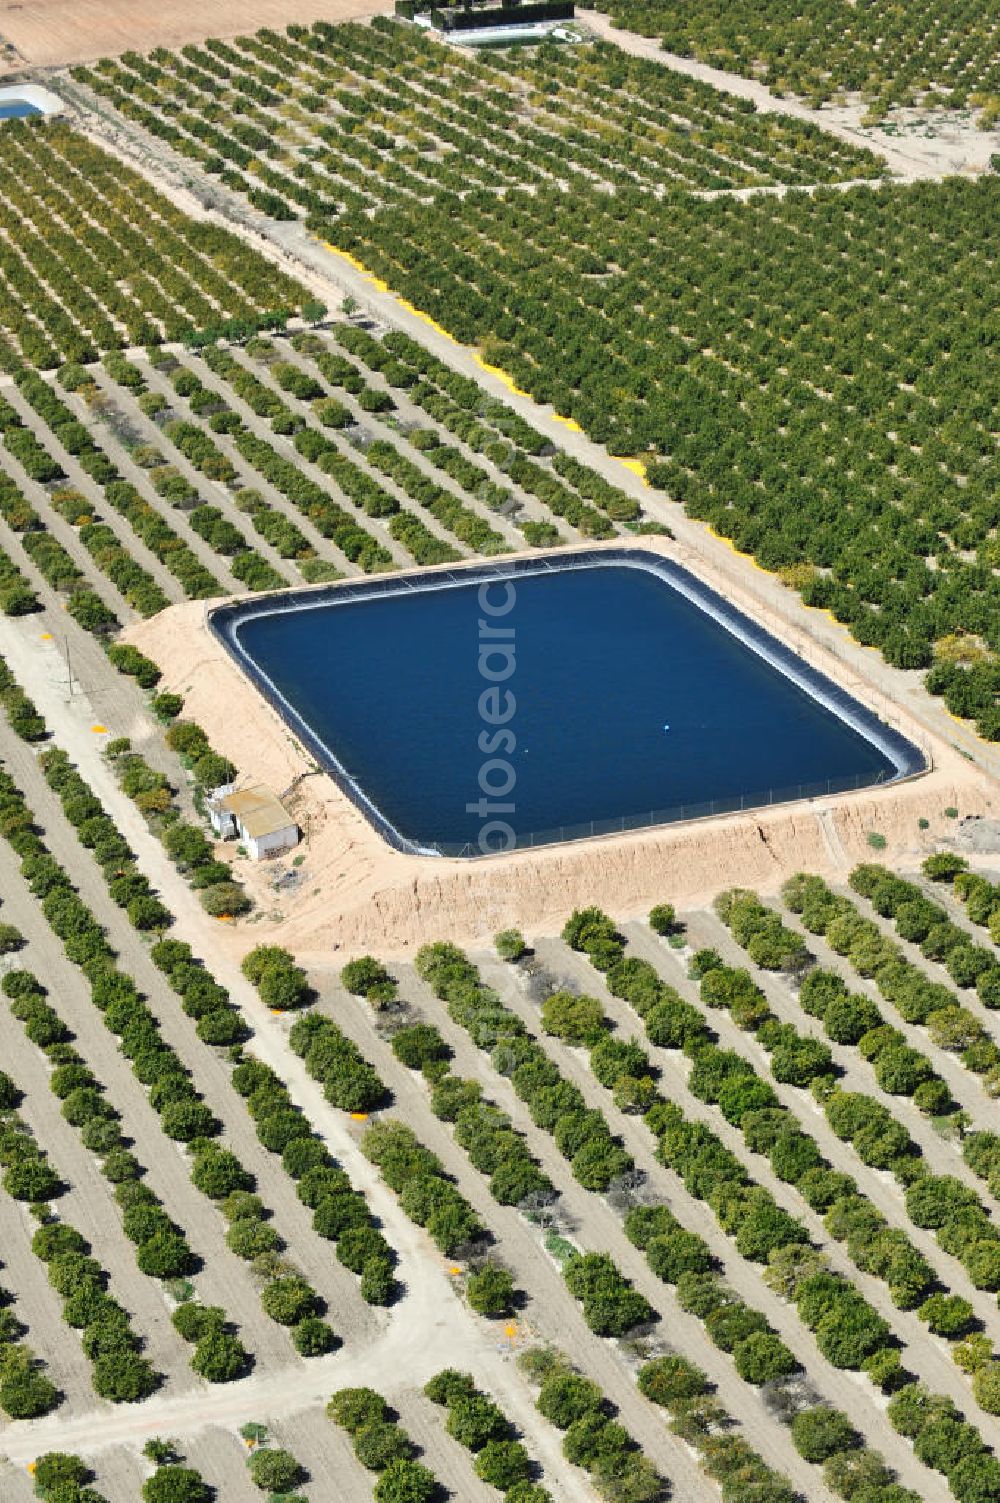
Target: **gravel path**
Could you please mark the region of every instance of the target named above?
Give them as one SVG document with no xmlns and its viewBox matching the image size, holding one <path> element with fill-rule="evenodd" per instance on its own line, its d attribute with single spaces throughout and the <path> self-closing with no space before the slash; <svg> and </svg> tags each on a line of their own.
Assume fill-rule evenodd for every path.
<svg viewBox="0 0 1000 1503">
<path fill-rule="evenodd" d="M 253 1482 L 247 1466 L 250 1451 L 236 1429 L 223 1429 L 214 1427 L 189 1438 L 180 1438 L 180 1448 L 186 1464 L 198 1470 L 206 1482 L 216 1490 L 216 1496 L 220 1503 L 264 1503 L 267 1495 L 262 1493 Z M 313 1492 L 314 1503 L 320 1503 L 323 1494 Z"/>
<path fill-rule="evenodd" d="M 90 1463 L 95 1473 L 94 1485 L 100 1494 L 112 1503 L 126 1500 L 130 1503 L 139 1499 L 142 1481 L 153 1471 L 152 1464 L 146 1461 L 134 1447 L 117 1446 L 104 1452 Z M 229 1503 L 228 1497 L 224 1497 L 223 1503 Z"/>
<path fill-rule="evenodd" d="M 424 1453 L 421 1459 L 435 1474 L 453 1498 L 461 1499 L 463 1503 L 498 1503 L 496 1490 L 478 1479 L 473 1469 L 474 1456 L 446 1433 L 447 1410 L 433 1404 L 418 1389 L 395 1395 L 394 1405 L 398 1410 L 402 1425 Z M 570 1467 L 564 1463 L 565 1471 L 571 1471 Z"/>
<path fill-rule="evenodd" d="M 91 1367 L 76 1337 L 62 1321 L 62 1299 L 48 1283 L 43 1266 L 31 1249 L 31 1240 L 37 1227 L 26 1204 L 14 1201 L 3 1191 L 0 1195 L 0 1218 L 3 1228 L 3 1240 L 0 1252 L 0 1283 L 15 1296 L 15 1313 L 25 1327 L 24 1342 L 46 1366 L 46 1375 L 62 1393 L 63 1403 L 51 1413 L 53 1418 L 90 1409 L 97 1403 L 90 1381 Z M 5 1452 L 5 1419 L 0 1425 L 0 1453 Z"/>
<path fill-rule="evenodd" d="M 6 1503 L 35 1503 L 36 1497 L 31 1476 L 23 1466 L 16 1467 L 0 1453 L 0 1489 Z"/>
<path fill-rule="evenodd" d="M 310 1474 L 310 1480 L 301 1490 L 314 1503 L 324 1503 L 328 1499 L 341 1503 L 371 1503 L 373 1476 L 356 1463 L 350 1438 L 338 1425 L 327 1417 L 323 1407 L 314 1406 L 286 1417 L 269 1426 L 269 1441 L 290 1450 Z"/>
</svg>

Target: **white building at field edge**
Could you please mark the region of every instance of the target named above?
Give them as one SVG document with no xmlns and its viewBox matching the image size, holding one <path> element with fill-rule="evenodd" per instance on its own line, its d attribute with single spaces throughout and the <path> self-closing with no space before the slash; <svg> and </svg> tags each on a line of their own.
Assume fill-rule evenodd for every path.
<svg viewBox="0 0 1000 1503">
<path fill-rule="evenodd" d="M 298 844 L 300 834 L 298 826 L 274 792 L 265 785 L 257 785 L 236 791 L 233 784 L 226 784 L 214 790 L 206 802 L 209 818 L 216 835 L 225 840 L 239 839 L 246 847 L 252 859 L 259 861 L 293 848 Z"/>
</svg>

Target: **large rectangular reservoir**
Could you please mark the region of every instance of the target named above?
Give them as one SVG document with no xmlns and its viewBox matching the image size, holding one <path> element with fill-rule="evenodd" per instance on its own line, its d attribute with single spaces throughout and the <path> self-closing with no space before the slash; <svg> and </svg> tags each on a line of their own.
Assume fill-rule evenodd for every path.
<svg viewBox="0 0 1000 1503">
<path fill-rule="evenodd" d="M 611 833 L 872 785 L 920 771 L 925 761 L 916 747 L 673 562 L 643 548 L 578 552 L 358 582 L 227 605 L 212 612 L 212 627 L 297 735 L 393 845 L 409 851 L 468 856 Z"/>
</svg>

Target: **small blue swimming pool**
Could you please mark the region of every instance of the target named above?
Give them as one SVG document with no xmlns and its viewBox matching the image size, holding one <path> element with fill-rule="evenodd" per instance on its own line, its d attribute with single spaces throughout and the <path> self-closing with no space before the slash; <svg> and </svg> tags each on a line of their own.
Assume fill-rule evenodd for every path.
<svg viewBox="0 0 1000 1503">
<path fill-rule="evenodd" d="M 37 106 L 25 100 L 12 100 L 0 101 L 0 120 L 16 118 L 26 118 L 44 113 Z"/>
<path fill-rule="evenodd" d="M 913 746 L 674 564 L 642 549 L 560 555 L 546 565 L 498 563 L 439 574 L 372 580 L 225 606 L 213 614 L 213 627 L 300 737 L 395 845 L 463 856 L 589 836 L 865 786 L 917 771 L 924 760 Z"/>
</svg>

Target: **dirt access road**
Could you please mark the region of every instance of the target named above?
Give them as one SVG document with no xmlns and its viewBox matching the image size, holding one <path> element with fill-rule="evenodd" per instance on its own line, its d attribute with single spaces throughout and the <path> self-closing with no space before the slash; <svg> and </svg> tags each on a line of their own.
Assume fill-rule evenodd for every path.
<svg viewBox="0 0 1000 1503">
<path fill-rule="evenodd" d="M 372 0 L 310 0 L 297 6 L 287 0 L 215 0 L 210 6 L 195 0 L 67 0 L 0 0 L 0 39 L 7 44 L 8 54 L 0 64 L 0 72 L 20 71 L 25 65 L 48 68 L 86 62 L 130 49 L 146 52 L 157 46 L 175 48 L 211 37 L 226 37 L 253 32 L 262 27 L 281 29 L 297 21 L 307 24 L 316 21 L 340 22 L 390 11 L 392 6 Z"/>
</svg>

